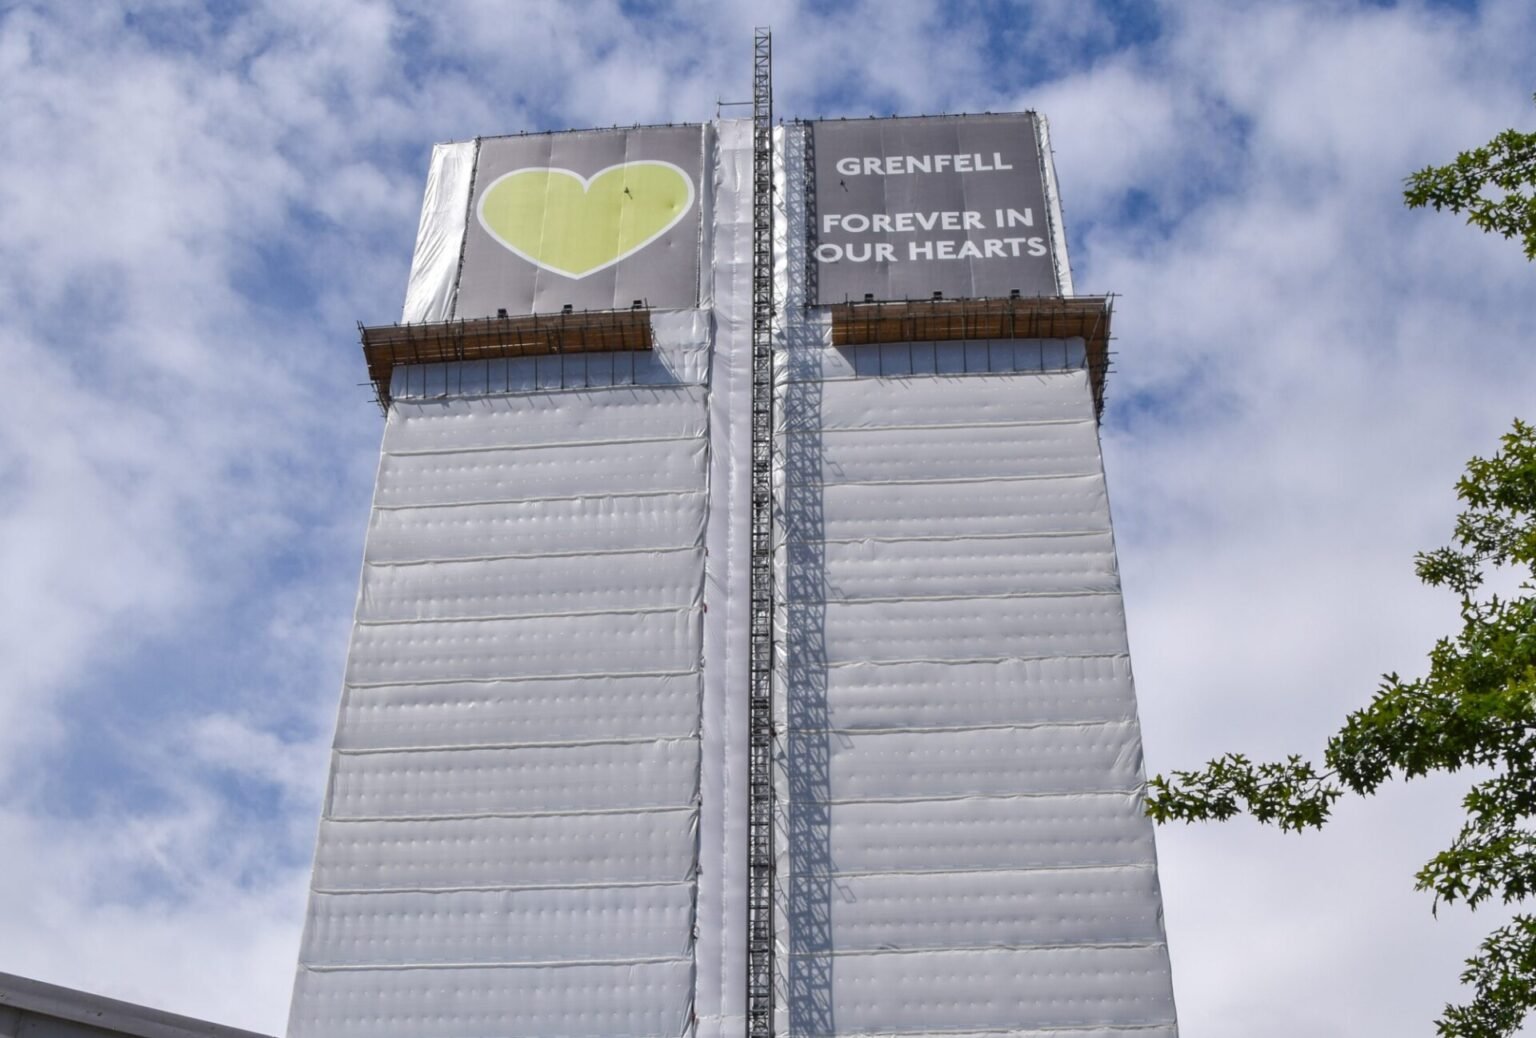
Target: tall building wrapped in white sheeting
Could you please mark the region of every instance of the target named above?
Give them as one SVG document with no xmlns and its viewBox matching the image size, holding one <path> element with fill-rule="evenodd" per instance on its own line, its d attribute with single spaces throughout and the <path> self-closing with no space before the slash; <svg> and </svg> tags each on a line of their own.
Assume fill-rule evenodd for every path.
<svg viewBox="0 0 1536 1038">
<path fill-rule="evenodd" d="M 403 324 L 363 330 L 386 427 L 289 1029 L 290 1038 L 446 1038 L 760 1034 L 748 1007 L 770 1007 L 771 1034 L 1174 1038 L 1176 1027 L 1124 621 L 1098 435 L 1110 314 L 1106 299 L 1073 295 L 1043 118 L 1021 115 L 796 123 L 775 129 L 769 155 L 751 120 L 483 139 L 435 149 Z M 753 615 L 772 623 L 770 773 L 753 776 Z M 749 942 L 749 902 L 767 876 L 773 941 Z M 771 821 L 771 861 L 752 861 L 753 799 Z M 771 539 L 752 538 L 753 477 L 772 503 Z M 771 421 L 771 450 L 753 455 L 753 406 Z M 754 332 L 772 347 L 771 365 L 753 369 Z"/>
</svg>

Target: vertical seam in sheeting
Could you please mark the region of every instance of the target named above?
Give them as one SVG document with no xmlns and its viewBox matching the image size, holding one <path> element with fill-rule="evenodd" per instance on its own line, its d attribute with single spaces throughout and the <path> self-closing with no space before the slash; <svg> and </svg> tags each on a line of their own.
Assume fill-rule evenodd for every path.
<svg viewBox="0 0 1536 1038">
<path fill-rule="evenodd" d="M 1032 119 L 1035 131 L 1038 158 L 1046 194 L 1046 217 L 1050 225 L 1050 237 L 1053 262 L 1056 269 L 1058 293 L 1063 296 L 1072 296 L 1075 291 L 1070 261 L 1066 245 L 1063 209 L 1054 169 L 1054 161 L 1051 149 L 1049 127 L 1046 117 L 1034 112 Z"/>
<path fill-rule="evenodd" d="M 809 283 L 817 268 L 807 260 L 814 225 L 810 219 L 808 197 L 814 188 L 807 148 L 813 130 L 810 124 L 799 123 L 780 128 L 775 140 L 775 204 L 778 217 L 775 238 L 775 298 L 778 309 L 775 333 L 773 486 L 775 510 L 775 569 L 774 636 L 778 648 L 774 662 L 774 722 L 779 731 L 787 731 L 792 692 L 788 674 L 793 648 L 789 630 L 786 590 L 789 584 L 784 518 L 788 509 L 785 431 L 790 420 L 788 341 L 811 322 Z M 796 860 L 792 852 L 789 812 L 793 811 L 787 742 L 780 740 L 775 756 L 775 843 L 777 871 L 775 897 L 775 938 L 787 954 L 792 951 L 792 888 L 797 881 Z M 787 1034 L 793 1024 L 792 962 L 775 973 L 775 1029 Z M 789 157 L 796 147 L 801 158 L 798 192 L 793 182 Z M 798 291 L 795 286 L 795 271 L 801 276 Z M 803 243 L 797 252 L 796 240 Z"/>
<path fill-rule="evenodd" d="M 731 1020 L 739 1018 L 737 960 L 745 945 L 739 940 L 746 907 L 737 888 L 738 849 L 731 824 L 740 811 L 735 755 L 745 746 L 735 693 L 739 661 L 739 613 L 743 608 L 740 559 L 746 543 L 741 535 L 747 512 L 738 506 L 746 447 L 734 430 L 748 417 L 739 367 L 744 353 L 739 310 L 747 299 L 742 285 L 744 196 L 735 164 L 741 157 L 734 125 L 719 125 L 714 135 L 710 302 L 712 346 L 709 383 L 710 457 L 710 508 L 707 526 L 706 588 L 715 593 L 714 609 L 706 614 L 701 763 L 716 784 L 704 788 L 709 801 L 700 811 L 701 860 L 711 863 L 699 886 L 702 922 L 695 994 L 695 1032 L 703 1038 L 727 1035 Z"/>
<path fill-rule="evenodd" d="M 477 136 L 474 141 L 468 192 L 466 196 L 464 227 L 461 237 L 458 261 L 450 301 L 448 319 L 452 320 L 458 317 L 458 298 L 471 222 L 474 215 L 474 203 L 482 138 Z"/>
<path fill-rule="evenodd" d="M 700 673 L 695 730 L 698 750 L 695 784 L 696 813 L 693 834 L 691 916 L 689 936 L 689 955 L 691 966 L 688 1003 L 680 1025 L 680 1034 L 698 1036 L 700 913 L 701 889 L 704 876 L 702 861 L 706 755 L 705 730 L 708 677 L 705 659 L 709 619 L 706 611 L 700 614 L 698 667 Z M 708 343 L 704 364 L 704 442 L 706 446 L 705 480 L 705 518 L 699 536 L 706 546 L 699 563 L 699 600 L 707 611 L 709 574 L 707 546 L 709 524 L 713 515 L 713 497 L 715 482 L 715 456 L 711 392 L 715 379 L 714 347 L 717 331 L 712 308 L 704 324 Z M 705 232 L 702 209 L 706 195 L 705 178 L 701 175 L 698 191 L 701 214 L 696 256 L 701 254 Z M 710 135 L 707 129 L 700 133 L 701 170 L 710 170 Z M 699 275 L 702 262 L 696 258 L 694 284 L 696 303 L 702 302 L 703 296 Z M 713 196 L 712 178 L 707 194 Z"/>
<path fill-rule="evenodd" d="M 722 676 L 726 724 L 722 766 L 723 786 L 730 799 L 725 799 L 721 833 L 722 846 L 721 905 L 722 934 L 730 935 L 732 914 L 737 918 L 741 939 L 740 960 L 745 961 L 746 916 L 745 885 L 741 887 L 740 904 L 733 904 L 727 895 L 732 874 L 744 877 L 744 861 L 736 862 L 730 849 L 744 850 L 744 841 L 732 841 L 730 802 L 746 793 L 744 782 L 739 791 L 733 785 L 732 742 L 746 743 L 745 718 L 733 693 L 733 675 L 739 670 L 745 672 L 745 661 L 740 658 L 739 647 L 743 639 L 736 637 L 727 622 L 723 633 L 727 670 Z M 748 293 L 742 284 L 743 258 L 750 262 L 750 248 L 745 233 L 751 198 L 742 191 L 748 180 L 739 177 L 733 181 L 735 188 L 734 252 L 727 303 L 738 309 Z M 738 1012 L 745 1019 L 744 969 L 732 970 L 735 950 L 729 940 L 721 940 L 720 1007 L 721 1030 Z M 741 529 L 749 519 L 749 509 L 743 508 L 726 526 L 727 574 L 734 578 L 728 586 L 733 588 L 740 579 L 739 559 L 748 546 Z M 739 315 L 733 315 L 731 323 L 732 388 L 735 398 L 743 394 L 740 359 L 750 351 L 743 348 Z M 729 466 L 730 476 L 729 488 L 732 502 L 742 496 L 742 461 L 750 466 L 750 439 L 741 451 L 740 438 L 733 429 L 732 448 L 739 448 L 741 457 L 733 457 Z M 732 1004 L 730 992 L 741 981 L 739 1008 Z M 726 409 L 737 418 L 750 412 L 750 395 L 745 409 Z M 741 596 L 732 596 L 733 614 L 741 611 Z M 739 144 L 732 150 L 737 160 L 746 152 Z M 744 124 L 737 122 L 735 129 L 740 132 Z M 737 812 L 745 824 L 745 811 Z"/>
</svg>

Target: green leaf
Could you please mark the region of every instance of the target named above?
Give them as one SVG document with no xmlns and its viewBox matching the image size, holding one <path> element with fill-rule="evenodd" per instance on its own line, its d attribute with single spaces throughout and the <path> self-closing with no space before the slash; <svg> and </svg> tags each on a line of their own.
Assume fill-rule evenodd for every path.
<svg viewBox="0 0 1536 1038">
<path fill-rule="evenodd" d="M 1444 166 L 1429 166 L 1410 175 L 1405 181 L 1404 199 L 1409 208 L 1430 208 L 1466 214 L 1468 223 L 1486 232 L 1496 233 L 1508 239 L 1520 239 L 1526 258 L 1536 260 L 1536 194 L 1531 190 L 1536 181 L 1536 133 L 1522 133 L 1510 128 L 1485 145 L 1459 154 L 1454 162 Z"/>
</svg>

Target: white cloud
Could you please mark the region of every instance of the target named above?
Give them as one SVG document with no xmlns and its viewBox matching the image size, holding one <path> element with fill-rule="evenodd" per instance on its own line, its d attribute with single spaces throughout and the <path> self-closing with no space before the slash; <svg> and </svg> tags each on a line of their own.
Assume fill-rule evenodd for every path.
<svg viewBox="0 0 1536 1038">
<path fill-rule="evenodd" d="M 72 823 L 0 811 L 0 843 L 9 848 L 0 875 L 0 912 L 6 936 L 5 970 L 209 1019 L 242 1022 L 280 1031 L 299 942 L 294 911 L 307 885 L 307 865 L 279 870 L 245 881 L 210 858 L 208 850 L 231 838 L 218 823 L 221 804 L 188 790 L 184 808 L 173 817 L 127 817 L 109 824 L 102 818 Z M 150 868 L 165 881 L 163 890 L 126 897 L 115 885 Z"/>
<path fill-rule="evenodd" d="M 1512 416 L 1527 410 L 1534 365 L 1519 343 L 1536 329 L 1528 288 L 1531 270 L 1508 244 L 1485 241 L 1447 215 L 1406 213 L 1399 204 L 1402 176 L 1528 117 L 1519 69 L 1524 51 L 1503 4 L 1479 21 L 1408 7 L 1181 5 L 1172 38 L 1158 55 L 1131 55 L 1052 86 L 1061 177 L 1070 204 L 1080 169 L 1099 207 L 1113 207 L 1118 171 L 1143 169 L 1152 182 L 1130 181 L 1160 200 L 1168 228 L 1155 236 L 1107 222 L 1091 226 L 1078 284 L 1120 292 L 1118 373 L 1112 378 L 1106 445 L 1150 767 L 1188 767 L 1228 749 L 1262 756 L 1317 751 L 1346 711 L 1364 703 L 1385 670 L 1417 673 L 1433 640 L 1456 625 L 1455 601 L 1414 583 L 1411 555 L 1447 539 L 1456 507 L 1452 486 L 1467 455 L 1491 451 Z M 1425 1030 L 1444 1002 L 1458 999 L 1459 962 L 1498 918 L 1430 917 L 1428 897 L 1411 891 L 1412 872 L 1454 835 L 1461 778 L 1346 807 L 1334 831 L 1290 838 L 1241 825 L 1160 832 L 1176 987 L 1186 1035 L 1394 1034 Z M 1178 115 L 1152 137 L 1081 135 L 1059 113 L 1099 96 Z M 1167 183 L 1202 182 L 1208 193 L 1183 196 Z M 1215 128 L 1187 119 L 1199 111 L 1223 114 Z"/>
</svg>

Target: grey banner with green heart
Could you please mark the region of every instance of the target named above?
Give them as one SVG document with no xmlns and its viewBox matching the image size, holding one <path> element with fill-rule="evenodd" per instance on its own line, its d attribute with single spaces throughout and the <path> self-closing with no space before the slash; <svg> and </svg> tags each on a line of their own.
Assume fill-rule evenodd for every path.
<svg viewBox="0 0 1536 1038">
<path fill-rule="evenodd" d="M 460 319 L 493 316 L 504 308 L 509 315 L 628 308 L 638 301 L 655 308 L 696 307 L 699 293 L 701 211 L 705 200 L 704 154 L 706 128 L 698 125 L 597 130 L 482 139 L 479 148 L 454 313 Z"/>
</svg>

